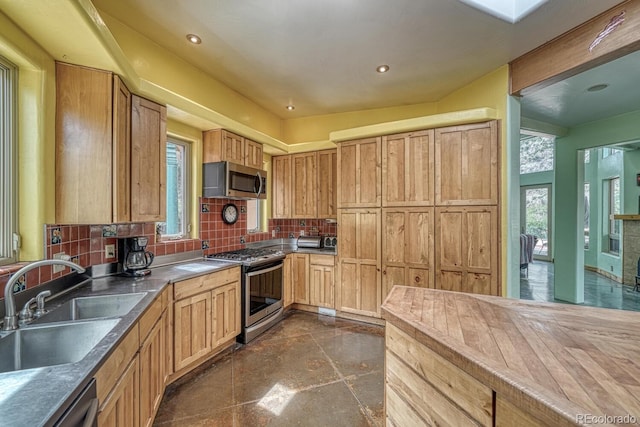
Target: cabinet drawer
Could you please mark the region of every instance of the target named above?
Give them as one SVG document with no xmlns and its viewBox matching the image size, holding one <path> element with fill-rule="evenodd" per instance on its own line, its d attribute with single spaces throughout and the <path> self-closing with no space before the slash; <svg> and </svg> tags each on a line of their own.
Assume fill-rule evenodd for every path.
<svg viewBox="0 0 640 427">
<path fill-rule="evenodd" d="M 223 285 L 239 280 L 240 276 L 240 266 L 236 267 L 177 282 L 174 285 L 174 299 L 179 300 L 211 290 Z"/>
<path fill-rule="evenodd" d="M 101 366 L 95 375 L 97 391 L 97 395 L 101 408 L 103 408 L 107 396 L 113 388 L 135 355 L 139 348 L 139 332 L 137 324 L 127 335 L 108 358 L 105 363 Z"/>
<path fill-rule="evenodd" d="M 334 266 L 335 264 L 335 256 L 333 255 L 328 255 L 310 254 L 310 265 L 315 265 Z"/>
<path fill-rule="evenodd" d="M 419 374 L 419 378 L 425 380 L 432 387 L 471 415 L 480 425 L 491 426 L 493 421 L 493 391 L 468 374 L 458 368 L 434 352 L 418 342 L 396 327 L 387 322 L 386 333 L 386 342 L 387 354 L 391 353 L 406 366 Z M 408 377 L 403 375 L 399 377 L 403 382 Z"/>
<path fill-rule="evenodd" d="M 220 286 L 222 286 L 239 280 L 240 276 L 240 267 L 236 267 L 209 274 L 203 277 L 203 282 L 204 286 L 207 290 L 211 290 Z"/>
<path fill-rule="evenodd" d="M 140 319 L 139 324 L 139 330 L 140 342 L 143 342 L 153 327 L 161 317 L 163 310 L 163 300 L 162 295 L 159 295 L 149 307 Z"/>
</svg>

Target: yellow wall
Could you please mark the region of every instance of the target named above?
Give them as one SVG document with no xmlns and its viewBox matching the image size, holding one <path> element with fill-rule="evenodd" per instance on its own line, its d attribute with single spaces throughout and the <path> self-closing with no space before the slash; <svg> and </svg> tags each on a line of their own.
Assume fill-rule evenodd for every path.
<svg viewBox="0 0 640 427">
<path fill-rule="evenodd" d="M 19 195 L 18 199 L 19 221 L 19 232 L 22 237 L 21 260 L 34 260 L 44 258 L 43 225 L 47 222 L 52 222 L 55 215 L 55 188 L 54 184 L 55 168 L 54 158 L 55 122 L 55 68 L 53 58 L 7 18 L 4 14 L 0 13 L 0 53 L 19 67 L 19 89 L 18 112 L 20 118 L 18 126 L 19 138 L 18 163 Z"/>
</svg>

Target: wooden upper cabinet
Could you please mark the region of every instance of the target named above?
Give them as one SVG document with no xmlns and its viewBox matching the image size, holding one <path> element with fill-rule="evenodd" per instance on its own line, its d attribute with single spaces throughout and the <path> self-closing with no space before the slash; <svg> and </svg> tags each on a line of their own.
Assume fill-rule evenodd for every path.
<svg viewBox="0 0 640 427">
<path fill-rule="evenodd" d="M 166 107 L 133 94 L 132 99 L 132 137 L 131 172 L 132 188 L 131 193 L 132 221 L 163 221 L 166 216 Z"/>
<path fill-rule="evenodd" d="M 325 150 L 317 152 L 317 196 L 317 218 L 337 218 L 337 181 L 336 177 L 337 165 L 337 150 Z"/>
<path fill-rule="evenodd" d="M 317 214 L 317 152 L 306 153 L 291 155 L 292 199 L 292 207 L 291 218 L 316 218 Z"/>
<path fill-rule="evenodd" d="M 394 285 L 434 288 L 434 208 L 430 207 L 414 208 L 382 208 L 382 300 L 384 300 Z"/>
<path fill-rule="evenodd" d="M 272 187 L 271 191 L 272 203 L 272 218 L 290 218 L 291 216 L 291 156 L 286 155 L 284 156 L 272 156 Z"/>
<path fill-rule="evenodd" d="M 497 205 L 499 196 L 498 179 L 498 142 L 497 121 L 435 129 L 435 205 Z"/>
<path fill-rule="evenodd" d="M 426 130 L 382 137 L 382 206 L 416 206 L 433 205 L 434 195 L 434 130 Z"/>
<path fill-rule="evenodd" d="M 435 213 L 436 256 L 435 260 L 436 274 L 436 289 L 467 292 L 491 295 L 500 295 L 499 278 L 499 267 L 498 210 L 497 206 L 470 206 L 466 207 L 437 207 Z"/>
<path fill-rule="evenodd" d="M 263 148 L 262 144 L 253 141 L 245 138 L 244 151 L 245 149 L 245 156 L 244 165 L 254 168 L 263 170 Z"/>
<path fill-rule="evenodd" d="M 203 163 L 226 161 L 258 169 L 263 169 L 263 145 L 223 129 L 216 129 L 203 132 Z"/>
<path fill-rule="evenodd" d="M 61 63 L 56 63 L 56 204 L 56 223 L 96 224 L 111 223 L 114 217 L 112 188 L 114 173 L 112 162 L 113 152 L 113 73 Z"/>
<path fill-rule="evenodd" d="M 131 93 L 117 75 L 113 75 L 113 164 L 114 168 L 113 179 L 113 222 L 127 222 L 131 220 Z"/>
<path fill-rule="evenodd" d="M 338 208 L 381 207 L 381 137 L 342 142 L 338 144 L 337 164 L 338 174 Z"/>
</svg>

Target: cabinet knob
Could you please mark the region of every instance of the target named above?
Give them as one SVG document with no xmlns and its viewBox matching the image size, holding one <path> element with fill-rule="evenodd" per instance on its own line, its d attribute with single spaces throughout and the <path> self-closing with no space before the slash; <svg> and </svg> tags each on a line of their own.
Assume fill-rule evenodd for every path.
<svg viewBox="0 0 640 427">
<path fill-rule="evenodd" d="M 420 278 L 419 276 L 416 276 L 414 280 L 416 283 L 419 283 L 421 279 Z"/>
<path fill-rule="evenodd" d="M 382 274 L 384 275 L 388 274 L 386 272 L 386 270 L 383 270 Z"/>
</svg>

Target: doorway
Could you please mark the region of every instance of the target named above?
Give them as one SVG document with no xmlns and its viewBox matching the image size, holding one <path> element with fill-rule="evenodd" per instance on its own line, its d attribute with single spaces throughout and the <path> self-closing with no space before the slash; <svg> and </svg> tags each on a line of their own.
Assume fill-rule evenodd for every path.
<svg viewBox="0 0 640 427">
<path fill-rule="evenodd" d="M 552 214 L 551 197 L 551 184 L 539 185 L 521 187 L 520 191 L 521 233 L 526 234 L 530 234 L 536 236 L 537 240 L 533 253 L 534 259 L 551 261 L 552 248 L 551 223 Z"/>
</svg>

